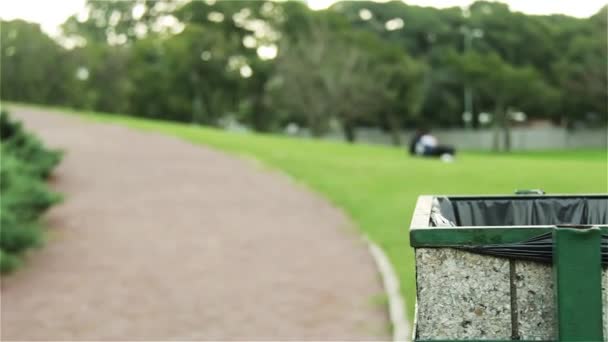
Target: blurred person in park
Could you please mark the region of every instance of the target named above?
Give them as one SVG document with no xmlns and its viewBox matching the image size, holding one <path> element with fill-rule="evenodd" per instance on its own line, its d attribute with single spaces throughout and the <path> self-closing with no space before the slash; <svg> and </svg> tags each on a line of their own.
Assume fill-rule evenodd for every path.
<svg viewBox="0 0 608 342">
<path fill-rule="evenodd" d="M 411 155 L 426 157 L 438 157 L 445 162 L 453 162 L 456 151 L 454 147 L 449 145 L 440 145 L 438 139 L 429 132 L 431 131 L 425 128 L 419 128 L 410 142 L 409 151 Z"/>
</svg>

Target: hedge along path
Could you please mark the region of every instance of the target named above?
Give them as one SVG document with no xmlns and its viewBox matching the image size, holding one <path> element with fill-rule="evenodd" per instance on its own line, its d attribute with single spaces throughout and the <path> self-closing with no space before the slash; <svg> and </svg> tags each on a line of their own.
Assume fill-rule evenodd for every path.
<svg viewBox="0 0 608 342">
<path fill-rule="evenodd" d="M 245 161 L 232 158 L 222 153 L 156 134 L 132 131 L 123 127 L 86 122 L 75 117 L 19 107 L 11 111 L 50 146 L 67 150 L 64 160 L 55 173 L 52 187 L 65 194 L 66 200 L 48 214 L 49 242 L 40 250 L 31 254 L 22 270 L 2 279 L 2 340 L 228 340 L 390 340 L 385 306 L 374 301 L 382 292 L 382 286 L 365 243 L 340 211 L 280 175 L 266 172 Z"/>
</svg>

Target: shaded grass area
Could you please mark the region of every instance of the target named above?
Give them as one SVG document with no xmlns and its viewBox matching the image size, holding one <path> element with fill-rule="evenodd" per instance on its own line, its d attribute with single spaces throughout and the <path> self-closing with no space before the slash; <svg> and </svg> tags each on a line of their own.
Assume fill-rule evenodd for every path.
<svg viewBox="0 0 608 342">
<path fill-rule="evenodd" d="M 409 246 L 408 227 L 417 198 L 420 194 L 511 194 L 517 189 L 543 189 L 548 193 L 593 193 L 608 192 L 608 167 L 606 150 L 555 151 L 496 154 L 481 152 L 460 153 L 455 163 L 447 164 L 436 161 L 409 157 L 403 148 L 367 145 L 351 145 L 334 142 L 307 140 L 260 134 L 230 133 L 219 130 L 182 124 L 163 122 L 109 114 L 87 113 L 86 118 L 175 136 L 193 143 L 206 145 L 234 154 L 257 159 L 269 166 L 281 170 L 324 196 L 350 216 L 360 229 L 379 245 L 388 255 L 395 267 L 401 282 L 402 292 L 406 300 L 409 317 L 413 317 L 415 297 L 415 279 L 413 251 Z M 312 254 L 315 246 L 310 246 Z"/>
</svg>

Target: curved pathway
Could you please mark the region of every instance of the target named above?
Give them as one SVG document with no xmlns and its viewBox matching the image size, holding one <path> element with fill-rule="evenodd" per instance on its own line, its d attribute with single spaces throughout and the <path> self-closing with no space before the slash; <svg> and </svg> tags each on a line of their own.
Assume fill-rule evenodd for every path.
<svg viewBox="0 0 608 342">
<path fill-rule="evenodd" d="M 21 107 L 12 109 L 13 115 L 21 119 L 50 146 L 65 149 L 66 154 L 52 181 L 54 189 L 65 194 L 65 202 L 47 214 L 48 244 L 29 255 L 25 267 L 1 280 L 1 340 L 369 340 L 388 339 L 386 308 L 372 299 L 382 293 L 381 284 L 366 246 L 339 211 L 279 174 L 264 172 L 250 163 L 201 146 L 195 146 L 174 138 L 131 130 L 119 126 L 87 122 L 77 117 Z"/>
</svg>

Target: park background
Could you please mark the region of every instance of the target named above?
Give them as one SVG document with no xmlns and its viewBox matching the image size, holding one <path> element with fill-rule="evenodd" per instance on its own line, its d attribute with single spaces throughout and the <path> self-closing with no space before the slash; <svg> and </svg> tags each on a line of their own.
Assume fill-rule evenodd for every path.
<svg viewBox="0 0 608 342">
<path fill-rule="evenodd" d="M 456 130 L 444 135 L 448 142 L 461 143 L 466 149 L 522 149 L 602 147 L 605 142 L 606 106 L 606 6 L 585 19 L 562 15 L 529 15 L 511 10 L 505 3 L 479 1 L 463 7 L 438 8 L 409 5 L 403 2 L 342 2 L 314 12 L 303 2 L 230 1 L 226 2 L 142 1 L 90 1 L 85 9 L 67 19 L 51 39 L 37 24 L 16 20 L 2 22 L 2 99 L 12 101 L 67 106 L 78 109 L 118 113 L 232 129 L 314 136 L 343 137 L 347 140 L 404 144 L 409 136 L 401 133 L 423 126 Z"/>
<path fill-rule="evenodd" d="M 52 112 L 51 107 L 93 122 L 113 123 L 140 130 L 158 132 L 255 160 L 282 171 L 329 199 L 333 205 L 345 211 L 361 231 L 386 252 L 398 274 L 410 319 L 415 301 L 413 254 L 408 244 L 407 226 L 418 194 L 507 194 L 524 188 L 540 188 L 552 193 L 599 193 L 608 191 L 606 41 L 608 6 L 587 17 L 524 14 L 500 2 L 477 1 L 467 6 L 439 8 L 410 5 L 403 2 L 338 2 L 322 10 L 312 10 L 302 1 L 88 1 L 85 10 L 67 19 L 51 38 L 38 24 L 20 20 L 1 21 L 1 80 L 3 107 L 17 111 L 26 103 Z M 442 140 L 460 148 L 455 164 L 407 157 L 406 146 L 413 131 L 421 127 L 431 128 Z"/>
</svg>

